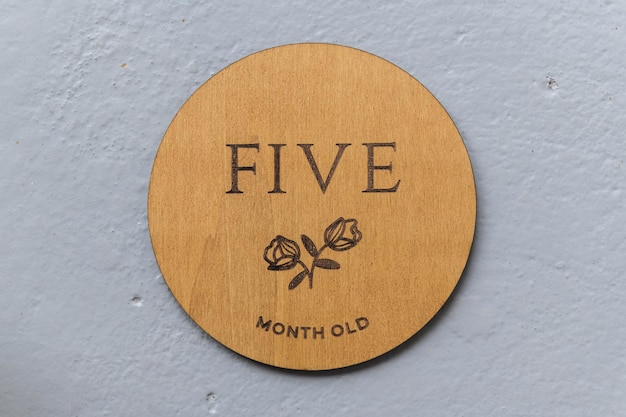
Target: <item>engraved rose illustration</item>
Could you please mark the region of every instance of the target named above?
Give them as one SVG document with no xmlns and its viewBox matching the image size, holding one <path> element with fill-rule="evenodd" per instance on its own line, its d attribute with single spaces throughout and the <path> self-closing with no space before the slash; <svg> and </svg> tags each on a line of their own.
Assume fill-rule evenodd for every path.
<svg viewBox="0 0 626 417">
<path fill-rule="evenodd" d="M 361 240 L 362 236 L 361 232 L 357 229 L 357 221 L 354 219 L 350 219 L 346 220 L 340 217 L 327 228 L 324 235 L 326 245 L 333 250 L 338 251 L 343 251 L 353 248 Z"/>
<path fill-rule="evenodd" d="M 264 258 L 268 264 L 268 270 L 281 271 L 293 269 L 297 265 L 301 265 L 302 269 L 291 281 L 288 286 L 290 290 L 294 289 L 307 277 L 309 281 L 309 288 L 312 288 L 315 268 L 319 268 L 333 270 L 340 269 L 340 264 L 333 259 L 320 257 L 323 251 L 328 248 L 338 252 L 348 250 L 356 246 L 362 237 L 362 233 L 358 230 L 358 223 L 356 219 L 346 219 L 340 217 L 329 225 L 324 232 L 324 244 L 318 249 L 313 240 L 303 233 L 301 236 L 301 240 L 306 250 L 313 259 L 310 268 L 300 259 L 301 251 L 297 243 L 280 235 L 276 236 L 265 249 Z"/>
<path fill-rule="evenodd" d="M 299 262 L 300 256 L 300 249 L 296 242 L 279 235 L 271 241 L 270 245 L 265 249 L 264 258 L 269 264 L 268 269 L 279 271 L 292 269 Z"/>
</svg>

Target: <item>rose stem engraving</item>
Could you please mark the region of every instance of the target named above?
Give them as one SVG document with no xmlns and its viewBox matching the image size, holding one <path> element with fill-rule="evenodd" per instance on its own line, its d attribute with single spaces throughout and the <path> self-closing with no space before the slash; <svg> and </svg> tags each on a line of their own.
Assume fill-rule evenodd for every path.
<svg viewBox="0 0 626 417">
<path fill-rule="evenodd" d="M 309 288 L 312 288 L 314 272 L 316 267 L 332 270 L 340 269 L 340 264 L 332 259 L 319 257 L 323 251 L 328 248 L 338 252 L 351 249 L 361 240 L 362 234 L 357 228 L 358 223 L 356 219 L 346 219 L 340 217 L 328 226 L 324 233 L 324 244 L 318 249 L 314 242 L 305 234 L 301 234 L 301 240 L 306 250 L 313 258 L 310 269 L 300 258 L 301 252 L 297 243 L 281 235 L 276 236 L 265 249 L 264 258 L 269 265 L 268 270 L 280 271 L 293 269 L 298 263 L 304 269 L 292 279 L 288 287 L 291 290 L 297 287 L 305 278 L 309 277 Z"/>
</svg>

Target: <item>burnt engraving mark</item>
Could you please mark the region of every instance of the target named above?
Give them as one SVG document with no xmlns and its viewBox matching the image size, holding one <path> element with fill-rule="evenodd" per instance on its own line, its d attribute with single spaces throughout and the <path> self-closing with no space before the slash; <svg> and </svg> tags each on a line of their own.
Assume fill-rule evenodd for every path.
<svg viewBox="0 0 626 417">
<path fill-rule="evenodd" d="M 302 148 L 305 154 L 307 160 L 314 174 L 320 188 L 323 194 L 325 193 L 328 186 L 332 177 L 343 154 L 346 148 L 352 144 L 346 143 L 340 143 L 336 144 L 339 148 L 333 163 L 325 180 L 323 180 L 317 164 L 315 160 L 311 151 L 312 144 L 298 144 L 298 146 Z"/>
<path fill-rule="evenodd" d="M 250 166 L 239 166 L 239 148 L 255 149 L 259 152 L 259 143 L 253 143 L 249 144 L 227 144 L 226 146 L 231 147 L 231 189 L 226 194 L 239 194 L 243 193 L 238 187 L 238 175 L 239 171 L 252 171 L 255 176 L 256 174 L 256 163 L 254 163 Z"/>
<path fill-rule="evenodd" d="M 268 146 L 272 147 L 274 151 L 274 186 L 273 190 L 267 192 L 271 194 L 276 193 L 280 193 L 282 194 L 287 193 L 281 189 L 280 184 L 280 160 L 281 154 L 280 152 L 282 147 L 286 146 L 286 144 L 269 144 Z"/>
<path fill-rule="evenodd" d="M 293 277 L 288 286 L 289 290 L 293 290 L 307 278 L 309 282 L 309 288 L 312 288 L 315 268 L 334 270 L 340 269 L 340 264 L 333 259 L 320 257 L 327 248 L 338 252 L 348 250 L 356 246 L 363 236 L 358 227 L 357 219 L 345 219 L 341 216 L 327 227 L 324 233 L 324 244 L 318 249 L 316 245 L 311 238 L 304 234 L 301 235 L 301 240 L 305 249 L 313 259 L 310 268 L 301 260 L 301 251 L 298 243 L 281 235 L 276 236 L 264 250 L 264 259 L 269 264 L 267 270 L 278 271 L 292 270 L 298 264 L 303 270 Z"/>
<path fill-rule="evenodd" d="M 368 193 L 395 193 L 400 185 L 400 179 L 392 187 L 384 188 L 375 183 L 375 171 L 387 171 L 391 174 L 393 170 L 392 161 L 387 165 L 376 165 L 375 160 L 375 153 L 377 148 L 391 148 L 396 152 L 396 142 L 373 142 L 361 144 L 367 148 L 367 188 L 361 192 Z M 252 149 L 259 153 L 261 149 L 259 143 L 246 143 L 242 144 L 225 144 L 231 149 L 230 174 L 230 189 L 225 194 L 244 194 L 239 185 L 239 174 L 243 171 L 252 172 L 253 175 L 257 176 L 257 165 L 255 161 L 250 165 L 240 165 L 239 159 L 241 150 Z M 338 150 L 325 178 L 324 179 L 312 151 L 313 144 L 296 144 L 301 148 L 318 185 L 322 193 L 325 194 L 335 173 L 345 151 L 352 144 L 348 143 L 337 143 Z M 283 148 L 287 147 L 287 144 L 271 143 L 267 146 L 273 149 L 273 188 L 267 194 L 284 194 L 288 193 L 281 186 L 281 161 Z M 264 175 L 264 170 L 260 168 L 260 176 Z M 303 172 L 299 165 L 297 173 Z M 249 159 L 252 155 L 246 155 Z M 292 170 L 291 175 L 295 175 Z"/>
<path fill-rule="evenodd" d="M 391 161 L 388 165 L 375 165 L 374 160 L 374 149 L 377 147 L 391 147 L 395 152 L 396 146 L 396 142 L 388 142 L 386 143 L 363 143 L 363 145 L 367 147 L 367 175 L 368 173 L 367 189 L 362 192 L 396 192 L 400 183 L 399 179 L 394 186 L 390 188 L 375 188 L 374 183 L 374 170 L 386 170 L 392 173 L 392 165 Z"/>
<path fill-rule="evenodd" d="M 327 334 L 326 329 L 329 328 L 330 330 L 329 334 L 335 337 L 339 337 L 356 333 L 365 330 L 370 324 L 368 317 L 360 317 L 350 321 L 345 321 L 343 324 L 337 323 L 330 326 L 304 326 L 285 324 L 271 319 L 266 320 L 260 315 L 256 323 L 256 328 L 278 336 L 284 336 L 288 338 L 299 339 L 324 339 Z"/>
</svg>

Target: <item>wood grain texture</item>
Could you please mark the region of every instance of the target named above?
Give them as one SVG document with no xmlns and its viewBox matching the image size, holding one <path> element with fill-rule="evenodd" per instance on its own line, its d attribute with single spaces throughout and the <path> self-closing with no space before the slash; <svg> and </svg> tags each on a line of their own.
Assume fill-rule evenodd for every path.
<svg viewBox="0 0 626 417">
<path fill-rule="evenodd" d="M 418 81 L 391 63 L 363 51 L 329 44 L 296 44 L 269 49 L 244 58 L 215 75 L 188 99 L 169 126 L 156 156 L 151 179 L 148 206 L 150 235 L 158 264 L 175 298 L 194 321 L 220 343 L 253 360 L 284 368 L 314 370 L 331 369 L 353 365 L 381 355 L 410 338 L 432 318 L 451 294 L 466 264 L 474 234 L 476 202 L 472 168 L 461 137 L 444 108 Z"/>
</svg>

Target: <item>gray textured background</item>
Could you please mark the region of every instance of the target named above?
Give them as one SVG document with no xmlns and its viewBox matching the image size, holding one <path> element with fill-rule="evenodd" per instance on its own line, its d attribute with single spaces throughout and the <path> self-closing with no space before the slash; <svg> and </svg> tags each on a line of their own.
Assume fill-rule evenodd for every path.
<svg viewBox="0 0 626 417">
<path fill-rule="evenodd" d="M 625 132 L 626 3 L 607 1 L 341 1 L 296 2 L 284 0 L 170 4 L 145 0 L 96 2 L 2 0 L 0 7 L 0 416 L 416 416 L 624 416 L 626 412 L 625 251 Z M 402 67 L 426 85 L 448 110 L 464 137 L 476 174 L 479 208 L 476 238 L 468 267 L 451 301 L 425 330 L 395 351 L 373 362 L 341 371 L 312 374 L 276 370 L 236 355 L 204 334 L 180 309 L 161 277 L 150 246 L 146 214 L 147 189 L 152 162 L 165 129 L 187 97 L 207 79 L 228 64 L 255 51 L 282 44 L 308 41 L 338 43 L 370 51 Z"/>
</svg>

